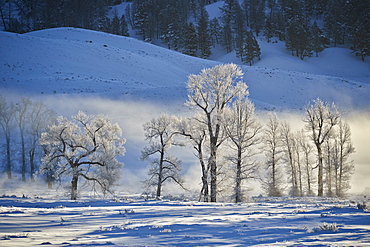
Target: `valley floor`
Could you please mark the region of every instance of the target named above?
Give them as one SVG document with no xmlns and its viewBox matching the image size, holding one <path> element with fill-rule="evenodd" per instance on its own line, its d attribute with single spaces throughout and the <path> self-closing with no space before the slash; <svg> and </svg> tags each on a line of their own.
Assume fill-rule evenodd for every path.
<svg viewBox="0 0 370 247">
<path fill-rule="evenodd" d="M 339 199 L 310 197 L 304 198 L 271 198 L 261 197 L 255 198 L 249 203 L 234 204 L 230 203 L 203 203 L 187 201 L 164 201 L 145 200 L 139 197 L 124 197 L 113 200 L 95 200 L 87 199 L 76 201 L 52 198 L 28 197 L 5 195 L 0 198 L 0 246 L 37 246 L 41 245 L 54 246 L 304 246 L 370 246 L 370 213 L 357 208 L 357 202 Z"/>
</svg>

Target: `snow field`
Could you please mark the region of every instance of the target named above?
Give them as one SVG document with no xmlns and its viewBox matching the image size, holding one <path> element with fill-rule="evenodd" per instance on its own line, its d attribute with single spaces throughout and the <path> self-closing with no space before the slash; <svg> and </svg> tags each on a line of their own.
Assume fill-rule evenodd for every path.
<svg viewBox="0 0 370 247">
<path fill-rule="evenodd" d="M 0 218 L 2 222 L 0 229 L 0 246 L 35 246 L 47 244 L 51 246 L 156 246 L 304 246 L 367 246 L 370 242 L 370 216 L 368 212 L 358 209 L 355 203 L 347 200 L 320 198 L 256 198 L 253 202 L 238 204 L 218 203 L 212 204 L 184 201 L 154 201 L 141 199 L 137 196 L 124 197 L 113 200 L 85 199 L 77 201 L 47 199 L 26 197 L 2 196 L 0 200 Z"/>
</svg>

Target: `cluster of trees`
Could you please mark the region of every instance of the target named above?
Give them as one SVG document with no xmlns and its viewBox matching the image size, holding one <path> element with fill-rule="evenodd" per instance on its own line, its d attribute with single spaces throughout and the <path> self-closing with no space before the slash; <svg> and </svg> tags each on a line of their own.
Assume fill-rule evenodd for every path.
<svg viewBox="0 0 370 247">
<path fill-rule="evenodd" d="M 121 0 L 95 0 L 89 1 L 79 0 L 75 1 L 67 0 L 0 0 L 0 11 L 1 23 L 5 30 L 17 32 L 25 32 L 54 27 L 78 27 L 128 36 L 128 25 L 138 33 L 144 40 L 149 41 L 159 38 L 170 49 L 177 50 L 189 55 L 205 58 L 211 56 L 211 46 L 219 44 L 228 52 L 235 50 L 238 57 L 246 64 L 252 64 L 256 59 L 260 59 L 260 49 L 255 37 L 262 35 L 270 42 L 280 40 L 286 42 L 286 47 L 292 54 L 302 59 L 316 55 L 330 45 L 336 46 L 344 44 L 350 47 L 355 55 L 360 56 L 363 61 L 370 53 L 370 5 L 369 0 L 225 0 L 220 10 L 223 16 L 216 18 L 210 19 L 205 6 L 218 0 L 132 0 L 128 5 L 124 16 L 107 17 L 109 6 L 113 6 L 122 2 Z"/>
<path fill-rule="evenodd" d="M 334 105 L 317 99 L 307 105 L 305 109 L 304 127 L 295 133 L 289 123 L 279 121 L 276 114 L 271 114 L 266 124 L 262 124 L 256 115 L 254 105 L 249 99 L 248 86 L 242 81 L 243 73 L 239 67 L 234 64 L 224 64 L 202 70 L 200 74 L 188 76 L 188 99 L 186 103 L 194 113 L 189 117 L 172 116 L 164 114 L 144 124 L 144 132 L 149 145 L 142 150 L 141 160 L 150 162 L 148 185 L 156 187 L 156 196 L 160 199 L 163 186 L 166 182 L 175 182 L 183 188 L 184 180 L 180 177 L 182 161 L 171 153 L 171 146 L 190 146 L 199 162 L 201 170 L 201 187 L 199 200 L 216 202 L 219 194 L 225 194 L 235 202 L 242 202 L 250 179 L 260 180 L 268 196 L 280 196 L 287 194 L 294 196 L 316 195 L 321 196 L 342 196 L 350 187 L 350 179 L 354 169 L 354 164 L 350 157 L 355 151 L 351 140 L 350 128 Z M 120 127 L 104 115 L 87 115 L 81 111 L 70 119 L 61 116 L 57 118 L 43 103 L 24 98 L 15 103 L 7 101 L 4 96 L 0 96 L 0 126 L 4 137 L 3 154 L 4 172 L 10 180 L 14 171 L 19 172 L 25 182 L 27 175 L 33 180 L 37 172 L 44 174 L 49 186 L 56 180 L 64 176 L 71 178 L 70 194 L 72 199 L 77 199 L 79 179 L 83 179 L 95 188 L 95 184 L 105 194 L 111 192 L 110 188 L 120 177 L 123 164 L 116 159 L 125 153 L 124 142 Z"/>
<path fill-rule="evenodd" d="M 317 195 L 342 196 L 350 187 L 349 183 L 355 167 L 349 156 L 354 152 L 349 125 L 345 123 L 336 107 L 317 99 L 306 106 L 305 128 L 294 133 L 289 123 L 279 121 L 276 114 L 272 114 L 264 127 L 255 115 L 253 103 L 248 99 L 248 91 L 247 86 L 241 79 L 243 74 L 240 68 L 234 64 L 226 64 L 203 70 L 199 75 L 190 75 L 188 81 L 188 100 L 186 104 L 194 111 L 194 115 L 186 118 L 166 115 L 162 115 L 145 124 L 144 129 L 149 146 L 142 150 L 142 160 L 150 160 L 149 185 L 155 186 L 157 199 L 161 196 L 161 190 L 164 183 L 171 180 L 178 184 L 184 186 L 180 175 L 181 167 L 181 161 L 170 153 L 171 147 L 188 145 L 192 147 L 201 167 L 201 185 L 200 200 L 216 202 L 217 196 L 222 190 L 227 191 L 229 198 L 236 202 L 242 202 L 249 179 L 256 179 L 260 180 L 267 194 L 271 196 L 280 196 L 287 194 L 294 196 L 313 195 L 317 184 Z M 258 157 L 263 149 L 264 158 Z M 226 190 L 228 186 L 232 191 Z"/>
<path fill-rule="evenodd" d="M 123 1 L 105 0 L 91 0 L 89 1 L 81 0 L 0 0 L 0 11 L 1 23 L 4 30 L 21 33 L 43 29 L 58 27 L 71 27 L 82 28 L 101 31 L 121 35 L 128 36 L 128 27 L 124 16 L 119 17 L 115 14 L 113 18 L 108 18 L 109 7 L 117 4 Z"/>
<path fill-rule="evenodd" d="M 209 15 L 204 6 L 216 1 L 194 0 L 133 0 L 131 14 L 132 12 L 133 27 L 144 40 L 160 39 L 171 49 L 177 50 L 189 55 L 205 58 L 211 56 L 211 47 L 220 44 L 229 52 L 235 49 L 243 62 L 252 64 L 256 58 L 260 59 L 260 49 L 258 44 L 247 23 L 246 17 L 238 1 L 226 1 L 221 9 L 222 13 L 222 18 L 215 18 L 210 20 Z"/>
<path fill-rule="evenodd" d="M 363 60 L 369 55 L 370 40 L 368 31 L 370 27 L 370 3 L 366 0 L 323 0 L 282 0 L 278 1 L 274 0 L 225 0 L 221 9 L 222 17 L 210 19 L 204 8 L 205 5 L 216 1 L 194 0 L 178 0 L 174 1 L 164 0 L 133 0 L 133 6 L 132 10 L 133 26 L 144 39 L 150 40 L 154 38 L 160 38 L 172 48 L 190 55 L 196 55 L 202 57 L 210 56 L 209 47 L 219 43 L 228 52 L 235 50 L 238 56 L 245 63 L 253 64 L 254 59 L 260 58 L 260 50 L 254 36 L 264 35 L 268 42 L 278 39 L 286 43 L 286 47 L 293 55 L 301 58 L 310 57 L 324 50 L 328 45 L 349 44 L 354 53 Z M 317 23 L 323 23 L 320 27 Z M 206 53 L 202 52 L 206 49 Z"/>
<path fill-rule="evenodd" d="M 111 191 L 110 189 L 120 176 L 123 164 L 117 161 L 116 157 L 124 155 L 125 150 L 123 146 L 125 140 L 121 137 L 122 131 L 118 125 L 111 123 L 110 119 L 103 115 L 93 116 L 80 112 L 70 120 L 61 116 L 56 118 L 54 112 L 41 102 L 23 98 L 16 103 L 8 102 L 4 96 L 0 95 L 0 120 L 1 132 L 6 139 L 1 148 L 3 154 L 2 158 L 3 170 L 7 175 L 8 179 L 12 179 L 14 173 L 21 173 L 22 181 L 26 181 L 28 176 L 32 182 L 38 174 L 43 175 L 50 189 L 54 182 L 64 177 L 71 177 L 70 196 L 74 201 L 78 196 L 78 180 L 82 178 L 101 189 L 104 194 Z"/>
<path fill-rule="evenodd" d="M 44 132 L 49 124 L 55 119 L 54 113 L 50 110 L 41 102 L 32 101 L 28 98 L 23 98 L 16 102 L 8 102 L 4 96 L 0 95 L 0 129 L 4 137 L 5 143 L 2 143 L 2 153 L 4 154 L 1 158 L 4 165 L 4 171 L 9 179 L 12 178 L 14 171 L 21 173 L 22 179 L 25 182 L 28 176 L 33 181 L 40 165 L 40 160 L 43 154 L 43 149 L 38 142 L 42 132 Z"/>
</svg>

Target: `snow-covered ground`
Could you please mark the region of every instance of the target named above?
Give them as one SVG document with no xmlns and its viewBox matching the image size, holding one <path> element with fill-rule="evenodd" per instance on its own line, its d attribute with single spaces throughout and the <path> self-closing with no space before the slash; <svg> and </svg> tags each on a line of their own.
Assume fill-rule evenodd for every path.
<svg viewBox="0 0 370 247">
<path fill-rule="evenodd" d="M 234 204 L 230 203 L 201 203 L 192 201 L 174 200 L 156 201 L 133 195 L 122 195 L 109 201 L 86 196 L 78 201 L 67 200 L 54 191 L 38 188 L 29 193 L 27 189 L 8 191 L 12 193 L 0 197 L 0 246 L 17 246 L 22 247 L 46 245 L 51 246 L 370 246 L 370 213 L 358 208 L 356 204 L 364 200 L 345 200 L 330 198 L 265 198 L 257 197 L 247 203 Z M 7 191 L 2 189 L 2 193 Z"/>
<path fill-rule="evenodd" d="M 29 246 L 47 244 L 54 246 L 105 245 L 154 246 L 160 245 L 187 246 L 227 245 L 231 246 L 256 245 L 300 246 L 304 245 L 319 246 L 335 245 L 350 246 L 365 246 L 370 244 L 370 219 L 368 214 L 349 201 L 312 198 L 299 199 L 283 198 L 279 199 L 267 198 L 243 204 L 208 204 L 178 201 L 146 201 L 138 197 L 125 195 L 144 191 L 139 182 L 145 178 L 147 171 L 146 164 L 138 160 L 141 149 L 145 146 L 142 124 L 162 112 L 177 114 L 187 114 L 189 109 L 185 108 L 187 75 L 200 72 L 203 68 L 229 62 L 240 63 L 233 53 L 226 54 L 216 47 L 210 61 L 191 57 L 131 38 L 74 28 L 56 28 L 19 35 L 0 31 L 0 93 L 13 100 L 26 96 L 36 100 L 41 100 L 60 115 L 70 116 L 82 110 L 90 114 L 103 113 L 111 117 L 120 125 L 127 140 L 124 173 L 121 185 L 117 188 L 118 200 L 114 201 L 85 198 L 77 202 L 68 201 L 61 190 L 46 190 L 44 185 L 24 184 L 9 185 L 6 181 L 1 184 L 0 197 L 0 246 Z M 271 44 L 259 39 L 263 58 L 252 66 L 240 65 L 245 74 L 244 81 L 249 85 L 250 97 L 257 107 L 257 112 L 262 118 L 266 111 L 276 110 L 299 129 L 302 124 L 302 109 L 308 101 L 319 97 L 327 101 L 333 101 L 347 112 L 345 116 L 351 127 L 356 152 L 354 156 L 356 171 L 352 180 L 352 192 L 361 193 L 365 187 L 370 187 L 370 155 L 369 151 L 370 115 L 370 58 L 363 63 L 345 48 L 329 48 L 315 57 L 303 61 L 289 55 L 282 43 Z M 199 168 L 190 151 L 181 151 L 184 164 L 184 176 L 192 190 L 199 190 Z"/>
</svg>

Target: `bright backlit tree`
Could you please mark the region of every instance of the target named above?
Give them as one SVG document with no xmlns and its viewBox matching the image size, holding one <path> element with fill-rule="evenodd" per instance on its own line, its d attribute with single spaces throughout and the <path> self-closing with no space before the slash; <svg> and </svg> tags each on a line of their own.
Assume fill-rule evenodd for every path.
<svg viewBox="0 0 370 247">
<path fill-rule="evenodd" d="M 59 116 L 56 123 L 49 126 L 47 131 L 41 134 L 40 143 L 43 146 L 46 154 L 43 159 L 43 166 L 54 165 L 57 160 L 57 168 L 55 176 L 71 176 L 71 200 L 76 200 L 78 196 L 78 184 L 79 178 L 83 178 L 88 181 L 92 181 L 100 185 L 103 193 L 110 192 L 110 188 L 120 175 L 123 164 L 117 160 L 117 156 L 122 156 L 125 152 L 124 144 L 126 140 L 121 137 L 122 131 L 118 124 L 113 124 L 109 118 L 103 115 L 87 115 L 80 111 L 77 115 L 73 116 L 72 120 Z"/>
</svg>

